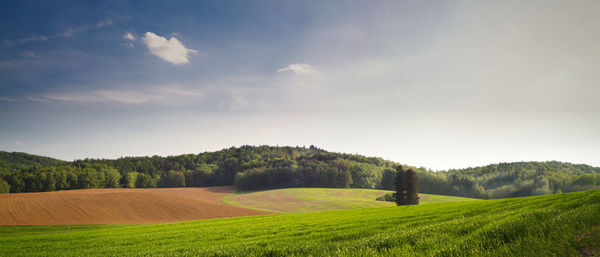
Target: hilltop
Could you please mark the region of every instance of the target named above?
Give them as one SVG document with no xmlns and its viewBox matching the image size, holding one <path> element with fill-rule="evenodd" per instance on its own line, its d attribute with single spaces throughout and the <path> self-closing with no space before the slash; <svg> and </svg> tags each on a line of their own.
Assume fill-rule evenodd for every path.
<svg viewBox="0 0 600 257">
<path fill-rule="evenodd" d="M 39 167 L 57 165 L 67 163 L 64 161 L 48 157 L 41 156 L 18 152 L 12 152 L 0 151 L 0 175 L 4 175 L 13 173 L 25 169 L 33 167 Z"/>
</svg>

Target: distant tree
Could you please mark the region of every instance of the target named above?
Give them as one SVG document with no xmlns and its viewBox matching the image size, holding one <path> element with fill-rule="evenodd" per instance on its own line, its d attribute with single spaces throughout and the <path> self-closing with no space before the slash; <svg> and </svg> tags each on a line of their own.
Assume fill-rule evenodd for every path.
<svg viewBox="0 0 600 257">
<path fill-rule="evenodd" d="M 10 185 L 4 180 L 0 178 L 0 194 L 6 194 L 10 192 Z"/>
<path fill-rule="evenodd" d="M 168 187 L 185 187 L 185 177 L 183 173 L 178 171 L 176 171 L 170 170 L 167 175 L 167 179 Z"/>
<path fill-rule="evenodd" d="M 406 190 L 407 204 L 411 205 L 415 205 L 419 204 L 418 189 L 418 179 L 416 174 L 414 170 L 413 169 L 409 169 L 406 173 Z"/>
<path fill-rule="evenodd" d="M 105 167 L 103 171 L 105 175 L 104 186 L 104 188 L 119 188 L 120 186 L 119 182 L 122 176 L 116 169 Z"/>
<path fill-rule="evenodd" d="M 23 179 L 20 175 L 16 174 L 14 174 L 8 178 L 8 182 L 10 185 L 10 193 L 19 193 L 24 191 L 26 186 L 26 185 Z"/>
<path fill-rule="evenodd" d="M 196 168 L 192 173 L 192 180 L 190 181 L 189 182 L 186 178 L 186 185 L 190 186 L 205 186 L 213 184 L 214 182 L 215 173 L 218 168 L 216 165 L 211 165 L 203 164 L 196 167 Z"/>
<path fill-rule="evenodd" d="M 407 205 L 406 188 L 406 173 L 403 169 L 401 165 L 399 165 L 396 169 L 396 176 L 394 180 L 394 182 L 395 194 L 394 192 L 395 201 L 398 206 L 403 205 Z"/>
<path fill-rule="evenodd" d="M 138 172 L 127 172 L 125 176 L 125 182 L 124 187 L 129 188 L 135 188 L 136 186 L 136 181 L 139 174 Z"/>
<path fill-rule="evenodd" d="M 408 171 L 404 171 L 402 166 L 400 165 L 395 169 L 397 170 L 396 177 L 394 181 L 395 193 L 394 195 L 396 204 L 400 206 L 401 205 L 415 205 L 419 203 L 418 192 L 418 179 L 416 174 L 414 170 L 410 169 Z"/>
<path fill-rule="evenodd" d="M 339 171 L 338 174 L 336 183 L 336 187 L 349 188 L 353 181 L 352 182 L 352 177 L 349 171 L 347 170 L 345 171 Z"/>
<path fill-rule="evenodd" d="M 390 190 L 394 189 L 394 180 L 397 172 L 390 168 L 385 168 L 383 171 L 381 181 L 381 188 L 383 189 Z"/>
<path fill-rule="evenodd" d="M 43 185 L 42 190 L 43 191 L 52 191 L 56 190 L 56 180 L 53 173 L 47 173 L 43 175 L 45 175 L 45 179 L 42 180 Z"/>
<path fill-rule="evenodd" d="M 138 188 L 152 188 L 156 187 L 156 182 L 150 175 L 141 173 L 137 175 L 137 180 L 136 178 L 135 186 Z"/>
</svg>

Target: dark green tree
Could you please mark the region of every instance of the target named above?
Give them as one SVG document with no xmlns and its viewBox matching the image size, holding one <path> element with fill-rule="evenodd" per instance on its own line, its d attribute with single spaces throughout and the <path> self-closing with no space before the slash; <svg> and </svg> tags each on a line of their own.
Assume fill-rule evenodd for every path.
<svg viewBox="0 0 600 257">
<path fill-rule="evenodd" d="M 184 172 L 170 170 L 168 173 L 167 182 L 168 187 L 185 187 L 185 177 L 183 173 Z"/>
<path fill-rule="evenodd" d="M 395 171 L 391 168 L 385 168 L 383 171 L 381 181 L 381 188 L 386 190 L 390 190 L 394 189 L 394 180 L 396 176 L 396 171 Z"/>
<path fill-rule="evenodd" d="M 396 169 L 397 170 L 396 177 L 394 181 L 395 193 L 394 195 L 396 204 L 400 206 L 401 205 L 415 205 L 419 203 L 418 192 L 418 181 L 417 176 L 414 170 L 410 169 L 405 172 L 400 164 Z"/>
<path fill-rule="evenodd" d="M 406 188 L 406 173 L 403 169 L 401 165 L 399 165 L 396 169 L 396 176 L 394 180 L 394 182 L 395 194 L 394 192 L 395 201 L 398 206 L 403 205 L 407 205 Z"/>
<path fill-rule="evenodd" d="M 407 204 L 410 205 L 415 205 L 419 204 L 418 189 L 418 179 L 416 174 L 414 170 L 413 169 L 409 169 L 406 173 L 406 190 Z"/>
<path fill-rule="evenodd" d="M 13 175 L 9 177 L 7 182 L 10 184 L 10 193 L 19 193 L 24 191 L 26 187 L 26 186 L 25 182 L 21 176 L 17 174 L 13 174 Z"/>
<path fill-rule="evenodd" d="M 0 194 L 6 194 L 10 192 L 10 186 L 7 182 L 0 178 Z"/>
<path fill-rule="evenodd" d="M 142 174 L 138 174 L 136 179 L 135 186 L 138 188 L 153 188 L 157 186 L 156 183 L 156 182 L 150 175 L 141 173 Z"/>
</svg>

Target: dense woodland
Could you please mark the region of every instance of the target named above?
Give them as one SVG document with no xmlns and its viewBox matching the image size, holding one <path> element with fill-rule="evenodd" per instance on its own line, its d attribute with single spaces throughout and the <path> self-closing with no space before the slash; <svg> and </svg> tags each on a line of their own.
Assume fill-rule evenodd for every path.
<svg viewBox="0 0 600 257">
<path fill-rule="evenodd" d="M 47 157 L 33 155 L 25 153 L 0 151 L 0 176 L 8 174 L 15 173 L 30 167 L 38 166 L 50 166 L 63 164 L 67 164 L 67 162 Z"/>
<path fill-rule="evenodd" d="M 549 194 L 587 190 L 600 188 L 600 168 L 587 165 L 566 163 L 554 161 L 548 162 L 519 162 L 494 164 L 481 167 L 453 170 L 440 173 L 428 173 L 426 177 L 432 181 L 439 181 L 435 183 L 429 182 L 429 186 L 443 182 L 448 183 L 447 189 L 452 186 L 451 191 L 460 196 L 472 196 L 482 198 L 501 198 Z M 431 193 L 435 192 L 432 186 Z M 426 179 L 424 175 L 422 179 Z"/>
<path fill-rule="evenodd" d="M 20 153 L 0 152 L 0 193 L 36 192 L 60 190 L 98 188 L 134 188 L 235 185 L 241 190 L 254 190 L 291 187 L 348 187 L 393 189 L 396 163 L 379 158 L 328 152 L 313 146 L 307 147 L 242 146 L 225 149 L 220 151 L 164 157 L 127 157 L 116 159 L 89 159 L 66 162 L 50 158 Z M 600 168 L 557 162 L 520 162 L 495 164 L 482 167 L 435 172 L 421 168 L 404 166 L 416 170 L 419 181 L 420 192 L 426 193 L 484 198 L 499 198 L 548 194 L 600 188 Z"/>
</svg>

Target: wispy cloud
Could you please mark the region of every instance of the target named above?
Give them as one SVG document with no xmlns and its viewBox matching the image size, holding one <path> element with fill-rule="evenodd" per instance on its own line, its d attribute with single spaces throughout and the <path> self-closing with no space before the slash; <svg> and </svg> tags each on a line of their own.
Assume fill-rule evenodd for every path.
<svg viewBox="0 0 600 257">
<path fill-rule="evenodd" d="M 146 32 L 142 40 L 148 48 L 150 52 L 163 60 L 169 62 L 173 64 L 178 65 L 189 63 L 189 53 L 197 53 L 197 51 L 192 49 L 187 49 L 176 37 L 172 37 L 168 40 L 164 37 L 159 36 L 151 32 Z"/>
<path fill-rule="evenodd" d="M 180 96 L 184 97 L 199 98 L 203 97 L 205 94 L 205 92 L 201 90 L 195 89 L 185 89 L 180 87 L 172 86 L 168 86 L 164 87 L 159 87 L 155 89 L 156 92 L 163 95 Z"/>
<path fill-rule="evenodd" d="M 156 103 L 175 103 L 179 101 L 199 99 L 205 96 L 203 91 L 195 89 L 189 89 L 172 86 L 165 86 L 163 87 L 157 87 L 147 90 L 95 90 L 88 92 L 77 92 L 55 93 L 38 96 L 28 97 L 29 100 L 36 101 L 56 101 L 65 102 L 88 103 L 114 103 L 133 104 Z"/>
<path fill-rule="evenodd" d="M 310 66 L 312 65 L 307 64 L 295 63 L 297 64 L 292 64 L 286 67 L 276 70 L 281 73 L 282 72 L 291 71 L 298 75 L 305 74 L 316 74 L 317 72 L 314 67 Z"/>
<path fill-rule="evenodd" d="M 127 91 L 101 90 L 91 91 L 93 92 L 83 93 L 73 93 L 53 94 L 45 95 L 44 98 L 57 101 L 76 102 L 88 103 L 107 102 L 127 103 L 132 104 L 149 102 L 156 98 L 156 96 L 151 95 L 141 92 L 131 91 Z"/>
<path fill-rule="evenodd" d="M 40 41 L 44 41 L 57 38 L 67 37 L 71 37 L 76 34 L 80 33 L 96 28 L 100 28 L 114 24 L 118 19 L 107 18 L 93 25 L 79 26 L 72 27 L 60 32 L 53 34 L 47 35 L 33 34 L 29 36 L 16 40 L 16 42 L 22 43 L 26 43 Z M 1 46 L 6 47 L 13 46 L 15 42 L 8 40 L 4 40 Z"/>
<path fill-rule="evenodd" d="M 115 20 L 110 18 L 107 18 L 101 21 L 96 24 L 96 28 L 99 28 L 111 25 L 115 22 Z"/>
<path fill-rule="evenodd" d="M 104 89 L 85 91 L 81 90 L 75 91 L 66 91 L 27 96 L 24 100 L 43 104 L 62 103 L 80 104 L 83 106 L 114 104 L 136 106 L 151 106 L 159 105 L 168 108 L 174 106 L 202 106 L 208 110 L 231 111 L 266 110 L 271 110 L 279 100 L 274 92 L 257 87 L 247 86 L 230 86 L 231 83 L 221 82 L 217 82 L 213 85 L 204 85 L 186 86 L 172 85 L 142 88 L 126 90 L 124 89 Z"/>
<path fill-rule="evenodd" d="M 75 34 L 80 33 L 86 31 L 92 27 L 90 26 L 86 26 L 82 27 L 78 27 L 70 28 L 64 31 L 55 34 L 49 35 L 40 35 L 34 34 L 24 38 L 22 38 L 18 41 L 21 43 L 26 43 L 34 41 L 44 41 L 56 38 L 65 37 L 70 37 L 74 35 Z"/>
</svg>

